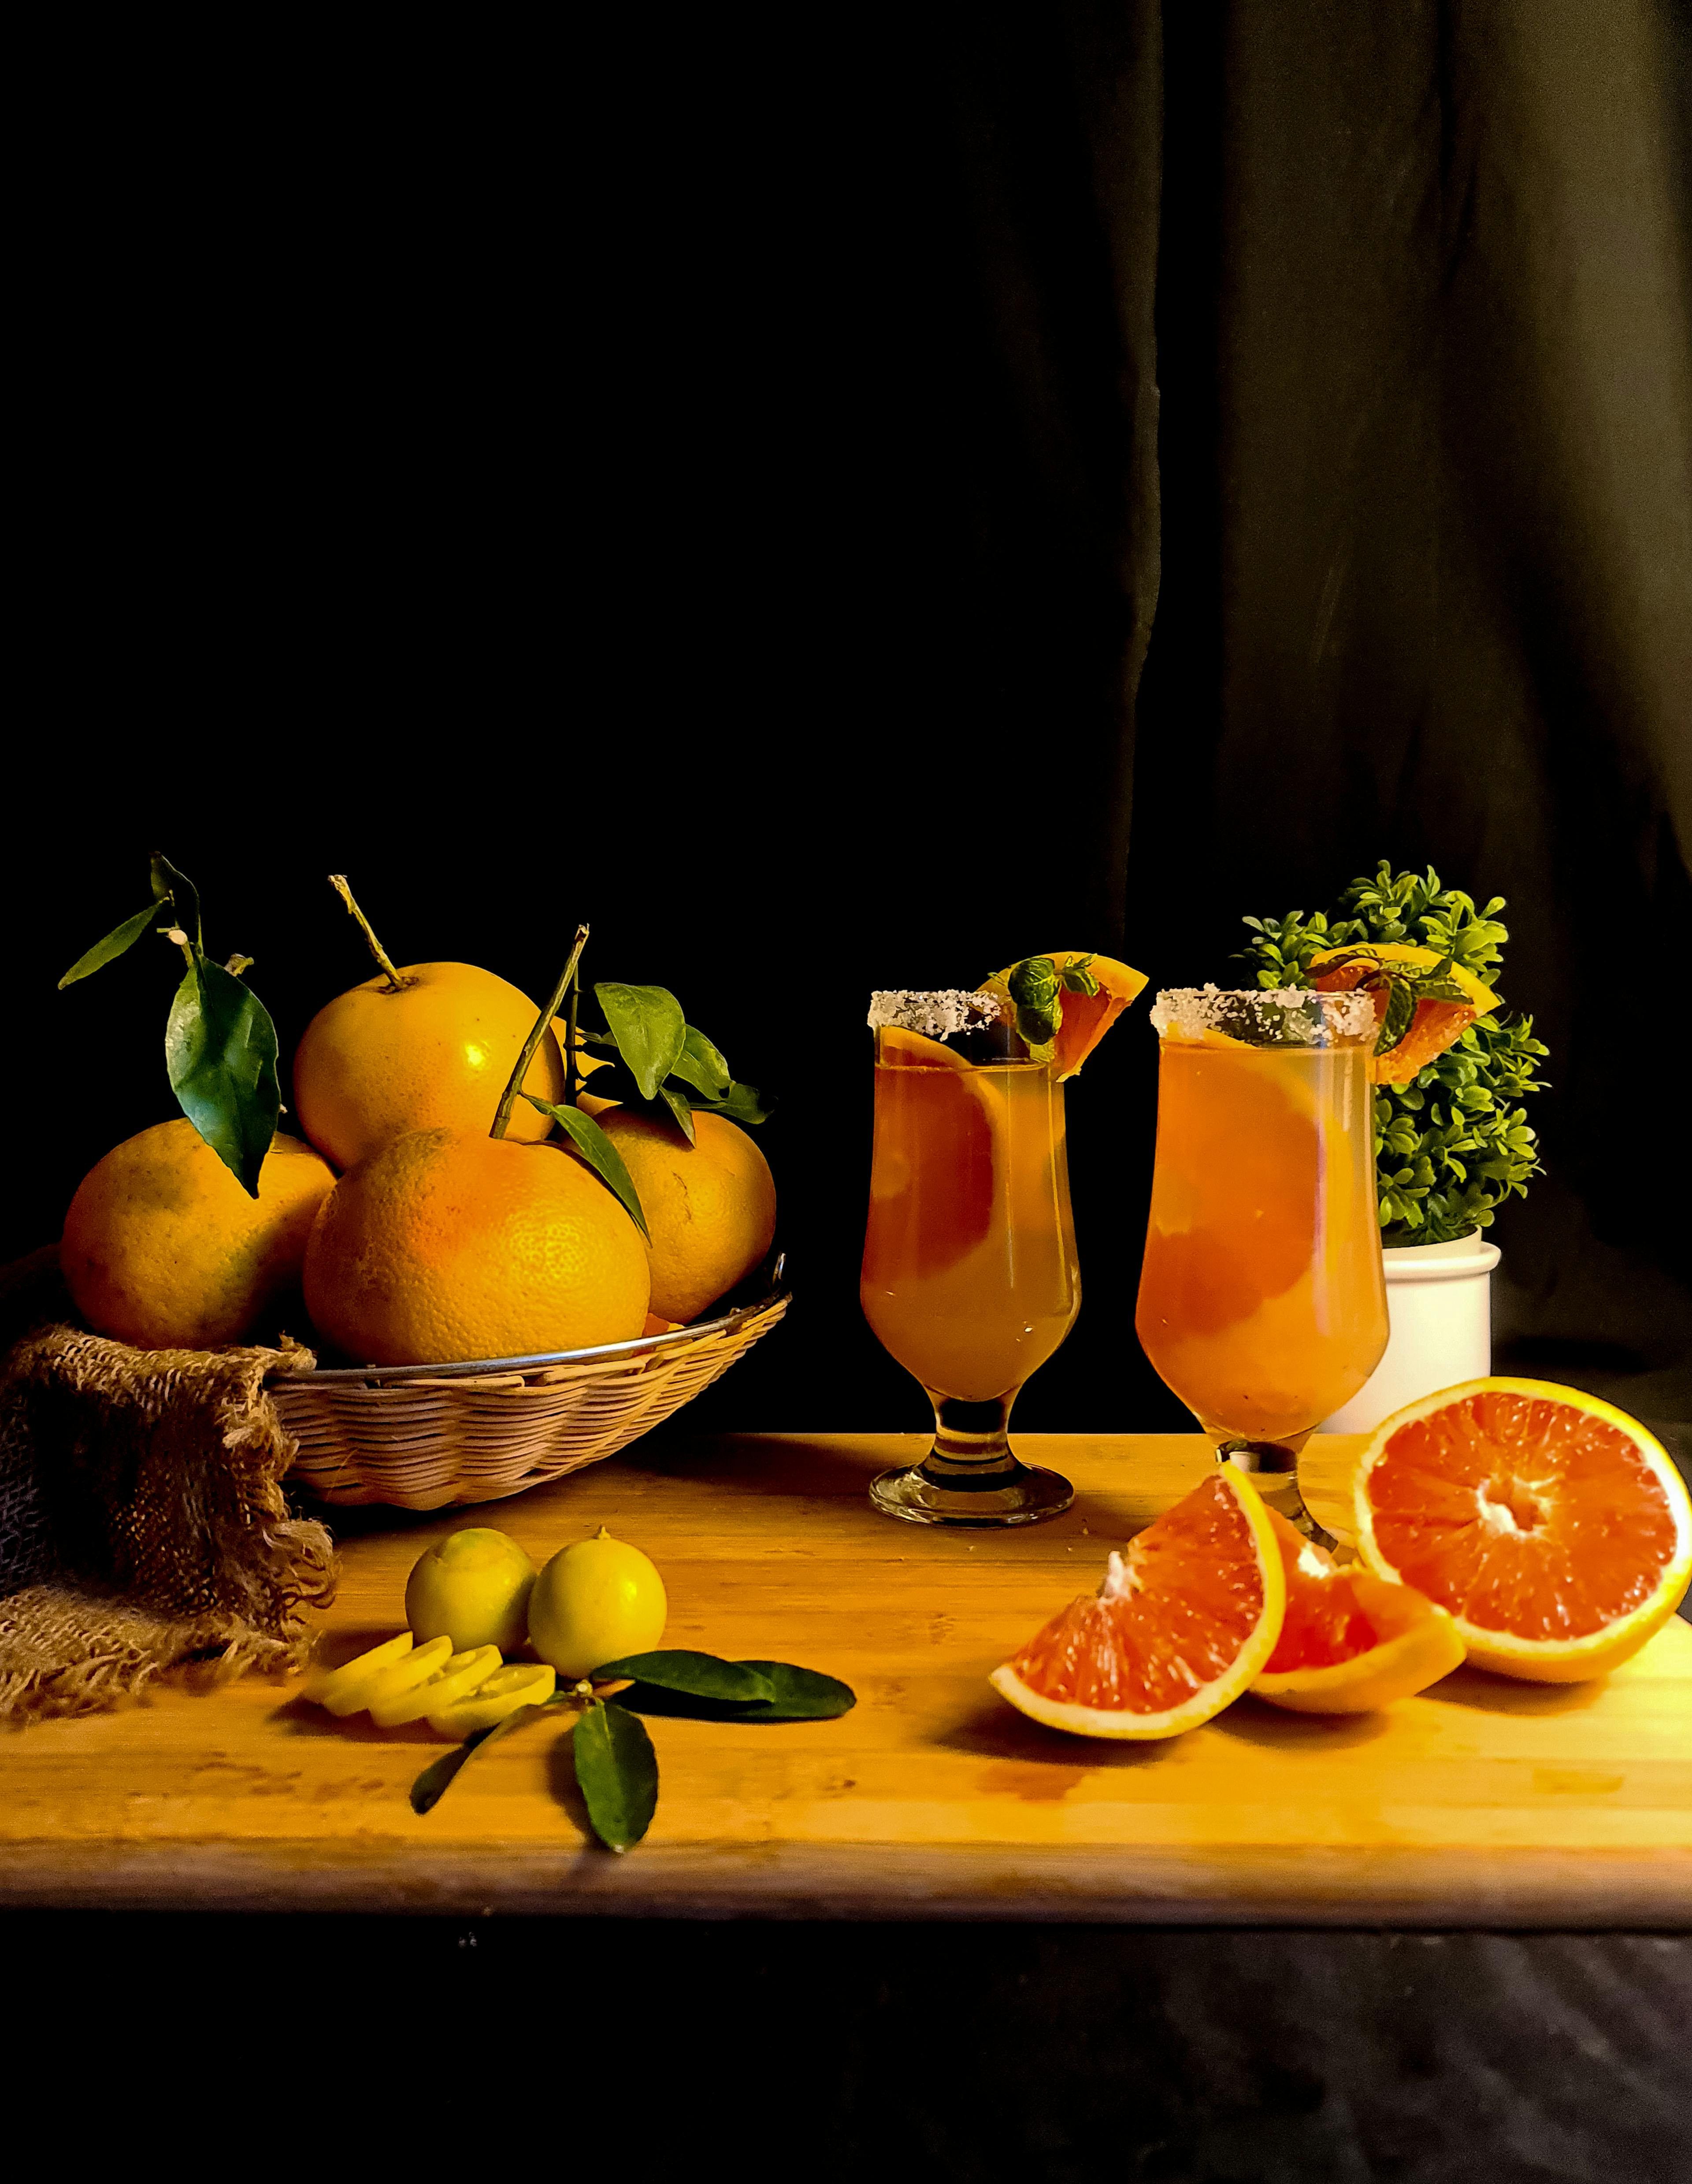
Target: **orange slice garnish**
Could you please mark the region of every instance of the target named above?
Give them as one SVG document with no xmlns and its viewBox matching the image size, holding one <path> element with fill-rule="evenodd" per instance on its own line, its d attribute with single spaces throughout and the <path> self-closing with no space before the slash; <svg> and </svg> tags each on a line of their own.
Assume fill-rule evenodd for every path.
<svg viewBox="0 0 1692 2184">
<path fill-rule="evenodd" d="M 1060 974 L 1071 965 L 1085 962 L 1097 981 L 1099 991 L 1092 995 L 1065 990 L 1062 998 L 1062 1020 L 1056 1035 L 1050 1071 L 1060 1082 L 1077 1073 L 1116 1019 L 1147 985 L 1147 976 L 1116 960 L 1085 950 L 1049 951 L 1050 960 Z M 995 994 L 1009 1004 L 1009 966 L 982 983 L 981 990 Z"/>
<path fill-rule="evenodd" d="M 1472 973 L 1453 965 L 1445 975 L 1469 997 L 1466 1004 L 1431 999 L 1419 999 L 1405 1038 L 1388 1053 L 1369 1058 L 1372 1082 L 1405 1084 L 1455 1043 L 1469 1023 L 1498 1008 L 1497 994 Z M 1366 943 L 1323 951 L 1311 958 L 1307 974 L 1314 989 L 1330 991 L 1352 990 L 1371 976 L 1367 963 L 1355 959 L 1368 956 L 1384 965 L 1400 965 L 1412 970 L 1432 971 L 1444 960 L 1431 949 L 1400 943 Z M 1383 990 L 1373 995 L 1377 1033 L 1385 1015 L 1388 996 Z M 1329 971 L 1323 968 L 1338 958 L 1350 958 Z"/>
</svg>

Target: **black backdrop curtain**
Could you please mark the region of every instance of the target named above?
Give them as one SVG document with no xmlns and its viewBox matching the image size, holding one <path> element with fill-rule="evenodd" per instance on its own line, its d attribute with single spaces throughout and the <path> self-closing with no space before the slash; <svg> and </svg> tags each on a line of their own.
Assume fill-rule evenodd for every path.
<svg viewBox="0 0 1692 2184">
<path fill-rule="evenodd" d="M 1689 943 L 1692 654 L 1689 12 L 1684 0 L 1406 0 L 1403 6 L 1071 1 L 788 25 L 614 30 L 562 55 L 426 43 L 273 66 L 274 103 L 232 64 L 226 103 L 159 87 L 138 125 L 125 54 L 42 81 L 60 133 L 41 192 L 25 452 L 41 457 L 22 596 L 8 849 L 15 883 L 7 1246 L 50 1237 L 81 1169 L 116 1138 L 170 1112 L 157 1047 L 169 974 L 133 964 L 58 996 L 57 971 L 129 907 L 155 842 L 200 881 L 216 946 L 246 950 L 284 1038 L 367 967 L 322 875 L 345 869 L 401 960 L 465 956 L 541 989 L 587 914 L 598 974 L 664 981 L 782 1108 L 767 1131 L 801 1302 L 781 1336 L 687 1414 L 715 1424 L 919 1426 L 921 1398 L 868 1337 L 854 1304 L 869 1145 L 864 998 L 873 985 L 958 983 L 1034 947 L 1100 944 L 1171 983 L 1228 973 L 1243 912 L 1316 907 L 1383 855 L 1509 902 L 1506 992 L 1549 1039 L 1544 1177 L 1499 1220 L 1506 1359 L 1615 1390 L 1649 1418 L 1692 1417 L 1675 1029 Z M 1182 1426 L 1130 1333 L 1151 1150 L 1155 1058 L 1142 1005 L 1072 1089 L 1071 1150 L 1087 1301 L 1076 1334 L 1022 1401 L 1030 1427 Z"/>
</svg>

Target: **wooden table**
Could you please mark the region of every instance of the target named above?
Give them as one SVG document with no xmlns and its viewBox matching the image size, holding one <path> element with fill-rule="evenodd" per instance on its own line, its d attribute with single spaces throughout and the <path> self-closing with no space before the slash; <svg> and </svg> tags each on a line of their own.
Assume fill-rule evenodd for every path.
<svg viewBox="0 0 1692 2184">
<path fill-rule="evenodd" d="M 497 1523 L 539 1560 L 602 1523 L 654 1555 L 671 1594 L 670 1644 L 798 1661 L 846 1678 L 860 1703 L 841 1720 L 763 1727 L 653 1720 L 663 1782 L 647 1841 L 619 1858 L 588 1839 L 567 1759 L 549 1725 L 509 1739 L 470 1768 L 430 1816 L 411 1814 L 407 1787 L 440 1744 L 426 1731 L 339 1723 L 258 1677 L 203 1696 L 170 1691 L 122 1713 L 41 1724 L 0 1740 L 0 1904 L 51 1906 L 1032 1919 L 1216 1924 L 1692 1926 L 1692 1627 L 1678 1618 L 1607 1682 L 1561 1689 L 1507 1682 L 1467 1669 L 1385 1714 L 1333 1721 L 1291 1715 L 1247 1697 L 1204 1729 L 1157 1745 L 1091 1744 L 1028 1723 L 988 1688 L 986 1674 L 1071 1595 L 1096 1584 L 1107 1547 L 1204 1474 L 1209 1451 L 1197 1436 L 1021 1436 L 1024 1454 L 1066 1472 L 1080 1490 L 1067 1516 L 1029 1532 L 970 1535 L 899 1524 L 871 1512 L 863 1490 L 874 1471 L 921 1448 L 914 1436 L 798 1435 L 658 1440 L 553 1486 L 470 1513 L 341 1513 L 343 1572 L 324 1649 L 342 1658 L 398 1629 L 405 1574 L 424 1546 L 467 1520 Z M 1312 1442 L 1304 1474 L 1312 1507 L 1338 1530 L 1357 1437 Z"/>
</svg>

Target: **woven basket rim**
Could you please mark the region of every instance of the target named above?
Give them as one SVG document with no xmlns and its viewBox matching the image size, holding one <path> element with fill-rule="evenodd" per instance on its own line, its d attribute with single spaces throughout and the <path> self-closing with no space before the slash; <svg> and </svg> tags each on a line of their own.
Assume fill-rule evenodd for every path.
<svg viewBox="0 0 1692 2184">
<path fill-rule="evenodd" d="M 694 1323 L 664 1334 L 568 1351 L 476 1360 L 445 1361 L 388 1367 L 369 1365 L 294 1371 L 276 1368 L 264 1376 L 267 1388 L 402 1384 L 413 1379 L 437 1379 L 523 1372 L 681 1347 L 710 1335 L 732 1330 L 776 1306 L 792 1301 L 782 1255 L 771 1268 L 769 1290 L 758 1298 L 708 1321 Z"/>
</svg>

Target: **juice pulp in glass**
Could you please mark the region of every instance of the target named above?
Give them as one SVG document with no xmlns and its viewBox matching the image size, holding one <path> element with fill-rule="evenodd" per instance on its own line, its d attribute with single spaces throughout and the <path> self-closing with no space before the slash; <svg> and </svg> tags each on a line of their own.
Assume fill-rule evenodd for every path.
<svg viewBox="0 0 1692 2184">
<path fill-rule="evenodd" d="M 1305 1434 L 1363 1385 L 1383 1352 L 1389 1329 L 1378 1222 L 1371 1092 L 1363 1045 L 1259 1048 L 1165 1038 L 1160 1047 L 1156 1153 L 1149 1222 L 1136 1318 L 1138 1339 L 1158 1373 L 1214 1435 L 1277 1441 Z"/>
<path fill-rule="evenodd" d="M 989 1401 L 1015 1390 L 1060 1346 L 1079 1311 L 1080 1287 L 1065 1155 L 1063 1092 L 1042 1063 L 916 1067 L 889 1064 L 877 1055 L 870 1206 L 860 1292 L 865 1314 L 882 1345 L 931 1392 L 966 1401 Z"/>
</svg>

